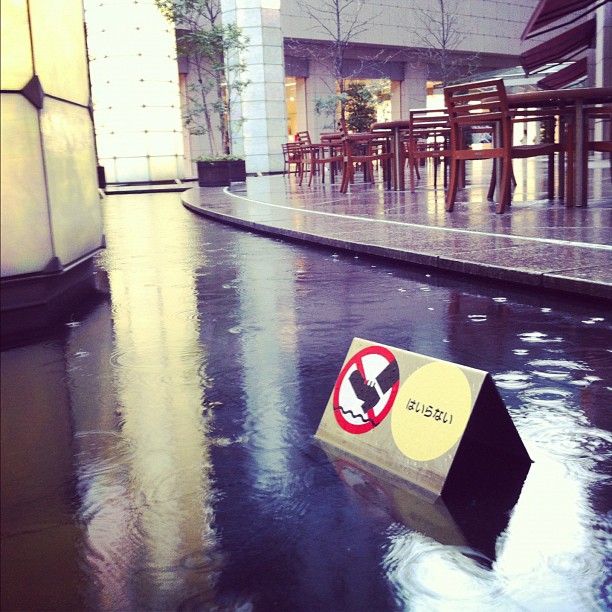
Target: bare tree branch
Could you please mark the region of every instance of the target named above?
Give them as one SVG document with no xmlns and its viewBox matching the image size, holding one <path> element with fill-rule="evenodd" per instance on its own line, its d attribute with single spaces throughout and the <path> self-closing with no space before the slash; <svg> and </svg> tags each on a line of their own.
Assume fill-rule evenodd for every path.
<svg viewBox="0 0 612 612">
<path fill-rule="evenodd" d="M 462 76 L 468 76 L 474 73 L 479 63 L 479 53 L 466 55 L 456 52 L 465 38 L 460 29 L 459 22 L 459 0 L 437 0 L 437 5 L 435 9 L 427 8 L 416 8 L 415 13 L 418 26 L 414 31 L 419 43 L 420 48 L 417 52 L 417 57 L 422 60 L 429 66 L 434 66 L 444 86 Z"/>
</svg>

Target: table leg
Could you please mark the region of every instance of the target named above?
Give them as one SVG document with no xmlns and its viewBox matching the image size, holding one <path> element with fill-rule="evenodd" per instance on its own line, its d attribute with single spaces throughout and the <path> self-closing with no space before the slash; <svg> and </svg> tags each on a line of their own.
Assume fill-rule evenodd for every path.
<svg viewBox="0 0 612 612">
<path fill-rule="evenodd" d="M 574 201 L 576 206 L 586 206 L 586 185 L 587 161 L 585 147 L 583 104 L 581 100 L 577 99 L 575 103 L 575 144 L 574 191 Z"/>
<path fill-rule="evenodd" d="M 401 135 L 400 128 L 394 128 L 393 133 L 394 162 L 394 169 L 393 186 L 395 191 L 403 189 L 403 180 L 399 180 L 402 175 L 402 156 L 400 155 Z"/>
</svg>

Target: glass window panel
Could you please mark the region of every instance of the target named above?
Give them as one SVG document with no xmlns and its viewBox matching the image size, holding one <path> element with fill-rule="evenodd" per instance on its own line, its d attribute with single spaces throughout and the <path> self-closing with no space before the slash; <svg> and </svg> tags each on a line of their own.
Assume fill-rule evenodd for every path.
<svg viewBox="0 0 612 612">
<path fill-rule="evenodd" d="M 142 115 L 143 108 L 115 106 L 106 113 L 106 123 L 107 129 L 112 133 L 137 132 L 144 132 L 146 124 Z"/>
<path fill-rule="evenodd" d="M 146 157 L 140 157 L 138 158 L 117 158 L 115 163 L 116 173 L 116 182 L 128 182 L 149 181 L 150 180 L 148 161 Z"/>
<path fill-rule="evenodd" d="M 63 264 L 67 264 L 98 248 L 101 243 L 102 227 L 92 123 L 87 109 L 53 99 L 47 99 L 41 115 L 41 122 L 53 234 L 56 253 Z"/>
<path fill-rule="evenodd" d="M 104 158 L 100 157 L 98 161 L 99 165 L 103 166 L 105 171 L 105 176 L 107 183 L 114 183 L 118 182 L 116 177 L 115 162 L 115 158 Z"/>
<path fill-rule="evenodd" d="M 112 151 L 114 156 L 119 157 L 135 157 L 146 156 L 147 152 L 147 135 L 141 132 L 134 132 L 130 133 L 113 134 L 112 138 Z"/>
<path fill-rule="evenodd" d="M 163 157 L 152 157 L 149 161 L 151 176 L 151 180 L 155 181 L 166 180 L 172 180 L 183 175 L 183 173 L 178 169 L 182 168 L 182 158 L 180 159 L 176 156 L 165 156 Z"/>
<path fill-rule="evenodd" d="M 48 94 L 86 106 L 89 101 L 89 87 L 82 7 L 82 0 L 62 0 L 62 2 L 49 2 L 49 0 L 29 0 L 35 66 L 44 90 Z"/>
<path fill-rule="evenodd" d="M 145 81 L 139 84 L 139 92 L 145 102 L 154 103 L 160 106 L 166 106 L 179 105 L 179 87 L 177 81 L 171 82 L 158 81 Z"/>
<path fill-rule="evenodd" d="M 29 81 L 33 74 L 32 56 L 29 32 L 29 25 L 27 11 L 27 4 L 23 2 L 11 2 L 3 0 L 1 4 L 0 21 L 0 54 L 1 68 L 0 72 L 1 88 L 5 90 L 21 90 Z"/>
<path fill-rule="evenodd" d="M 37 110 L 20 94 L 2 94 L 1 113 L 1 140 L 2 158 L 1 171 L 2 199 L 0 229 L 1 264 L 3 277 L 41 271 L 53 256 L 39 130 Z"/>
<path fill-rule="evenodd" d="M 179 107 L 147 107 L 142 109 L 142 117 L 148 129 L 158 129 L 161 125 L 166 129 L 181 129 L 181 116 Z"/>
<path fill-rule="evenodd" d="M 96 131 L 96 144 L 98 156 L 99 159 L 106 158 L 114 156 L 113 149 L 113 135 L 109 134 L 98 129 Z"/>
<path fill-rule="evenodd" d="M 180 149 L 176 147 L 179 143 L 175 132 L 153 132 L 147 134 L 147 153 L 152 156 L 177 155 L 182 155 L 182 137 L 180 140 Z"/>
</svg>

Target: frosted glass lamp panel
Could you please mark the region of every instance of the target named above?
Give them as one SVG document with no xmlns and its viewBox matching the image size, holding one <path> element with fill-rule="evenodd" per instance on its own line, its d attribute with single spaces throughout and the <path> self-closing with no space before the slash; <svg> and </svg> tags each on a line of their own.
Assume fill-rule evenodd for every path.
<svg viewBox="0 0 612 612">
<path fill-rule="evenodd" d="M 182 170 L 182 158 L 175 156 L 165 156 L 163 157 L 153 157 L 149 158 L 149 164 L 152 181 L 157 181 L 172 180 L 178 177 L 182 177 L 184 173 Z"/>
<path fill-rule="evenodd" d="M 41 116 L 44 156 L 46 166 L 52 228 L 56 254 L 64 265 L 72 262 L 100 247 L 102 232 L 101 209 L 98 189 L 93 129 L 88 109 L 47 98 Z"/>
<path fill-rule="evenodd" d="M 89 87 L 85 38 L 82 8 L 82 0 L 63 0 L 59 2 L 51 2 L 47 0 L 29 0 L 34 54 L 36 69 L 46 94 L 87 106 L 89 102 Z"/>
<path fill-rule="evenodd" d="M 33 66 L 29 30 L 29 26 L 26 1 L 8 1 L 2 0 L 0 14 L 0 58 L 1 66 L 0 75 L 1 89 L 6 90 L 21 90 L 29 81 L 33 75 Z"/>
<path fill-rule="evenodd" d="M 1 112 L 1 148 L 2 152 L 1 181 L 2 205 L 0 209 L 0 233 L 1 273 L 4 277 L 41 271 L 53 257 L 38 120 L 37 110 L 23 97 L 17 94 L 2 94 Z"/>
<path fill-rule="evenodd" d="M 115 168 L 116 172 L 115 181 L 120 183 L 125 182 L 145 182 L 150 181 L 148 161 L 146 157 L 140 157 L 136 158 L 117 158 L 115 161 Z"/>
</svg>

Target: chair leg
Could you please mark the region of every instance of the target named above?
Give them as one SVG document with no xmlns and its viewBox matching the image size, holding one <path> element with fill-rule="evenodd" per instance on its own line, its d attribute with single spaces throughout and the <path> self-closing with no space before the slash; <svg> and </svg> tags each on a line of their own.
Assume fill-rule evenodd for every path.
<svg viewBox="0 0 612 612">
<path fill-rule="evenodd" d="M 553 201 L 554 197 L 555 170 L 554 153 L 548 156 L 548 182 L 547 186 L 548 194 L 548 199 Z"/>
<path fill-rule="evenodd" d="M 347 193 L 350 180 L 350 173 L 349 166 L 348 162 L 344 161 L 342 171 L 342 178 L 340 190 L 341 193 Z"/>
<path fill-rule="evenodd" d="M 491 176 L 489 187 L 487 194 L 487 199 L 491 202 L 494 198 L 494 194 L 496 185 L 497 173 L 497 164 L 495 159 L 493 161 Z"/>
<path fill-rule="evenodd" d="M 449 213 L 453 210 L 457 193 L 460 169 L 461 169 L 461 161 L 452 159 L 450 165 L 450 170 L 449 187 L 447 192 L 446 205 L 446 209 Z"/>
<path fill-rule="evenodd" d="M 371 160 L 364 162 L 364 183 L 367 179 L 367 181 L 373 184 L 375 183 L 374 173 L 374 169 L 373 164 Z"/>
<path fill-rule="evenodd" d="M 310 172 L 308 185 L 311 186 L 314 176 L 316 172 L 316 165 L 318 165 L 313 162 L 315 161 L 311 161 Z"/>
<path fill-rule="evenodd" d="M 496 210 L 497 213 L 504 213 L 510 202 L 511 185 L 512 175 L 512 163 L 510 158 L 502 158 L 502 174 L 499 189 L 499 193 L 498 202 Z"/>
</svg>

